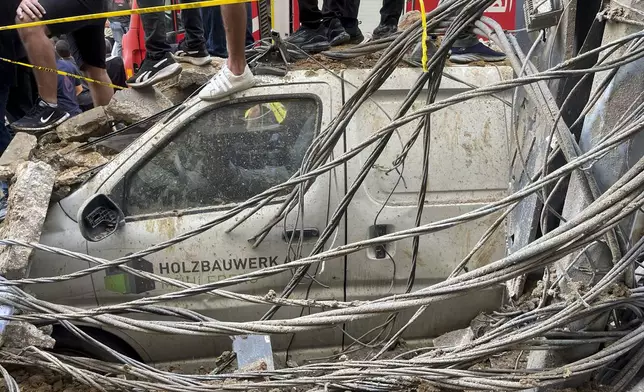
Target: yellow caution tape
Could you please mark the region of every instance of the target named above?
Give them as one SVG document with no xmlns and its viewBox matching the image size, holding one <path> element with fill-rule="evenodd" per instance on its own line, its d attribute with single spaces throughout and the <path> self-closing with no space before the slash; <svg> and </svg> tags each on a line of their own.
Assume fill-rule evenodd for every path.
<svg viewBox="0 0 644 392">
<path fill-rule="evenodd" d="M 68 76 L 73 78 L 78 79 L 97 84 L 110 87 L 116 89 L 126 89 L 123 87 L 119 86 L 109 83 L 96 80 L 75 74 L 69 73 L 67 72 L 40 66 L 30 64 L 12 60 L 0 57 L 0 61 L 4 61 L 13 64 L 23 66 L 37 70 L 55 73 L 64 76 Z"/>
<path fill-rule="evenodd" d="M 107 12 L 92 14 L 75 16 L 30 22 L 5 26 L 0 26 L 0 31 L 20 29 L 23 28 L 41 26 L 60 23 L 65 23 L 82 21 L 96 19 L 104 19 L 122 16 L 129 16 L 135 14 L 141 14 L 161 12 L 177 10 L 191 9 L 209 7 L 221 5 L 236 4 L 240 3 L 253 2 L 258 0 L 207 0 L 191 3 L 185 3 L 162 6 L 139 8 L 128 10 Z"/>
<path fill-rule="evenodd" d="M 428 72 L 428 49 L 427 42 L 428 38 L 427 27 L 427 21 L 425 7 L 424 0 L 420 0 L 421 15 L 422 27 L 423 31 L 422 32 L 422 65 L 424 72 Z"/>
</svg>

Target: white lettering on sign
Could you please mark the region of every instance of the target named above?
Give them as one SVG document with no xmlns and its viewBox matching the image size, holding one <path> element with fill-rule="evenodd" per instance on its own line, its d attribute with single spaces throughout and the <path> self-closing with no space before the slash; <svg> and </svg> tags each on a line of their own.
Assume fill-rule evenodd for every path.
<svg viewBox="0 0 644 392">
<path fill-rule="evenodd" d="M 512 1 L 514 0 L 496 0 L 486 11 L 486 12 L 491 13 L 504 13 L 509 11 L 512 10 Z"/>
</svg>

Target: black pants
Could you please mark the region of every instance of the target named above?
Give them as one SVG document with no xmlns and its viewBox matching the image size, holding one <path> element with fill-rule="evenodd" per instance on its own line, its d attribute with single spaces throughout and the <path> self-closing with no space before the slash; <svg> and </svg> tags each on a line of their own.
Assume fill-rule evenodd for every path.
<svg viewBox="0 0 644 392">
<path fill-rule="evenodd" d="M 316 28 L 324 20 L 335 18 L 339 18 L 345 28 L 352 28 L 357 27 L 358 23 L 357 19 L 359 10 L 360 0 L 324 0 L 323 9 L 320 11 L 317 0 L 298 0 L 299 5 L 300 21 L 301 24 L 309 27 Z"/>
<path fill-rule="evenodd" d="M 395 25 L 397 26 L 403 10 L 404 6 L 404 0 L 383 0 L 383 4 L 380 12 L 381 18 L 380 25 Z"/>
<path fill-rule="evenodd" d="M 141 15 L 146 41 L 146 57 L 153 60 L 158 60 L 171 50 L 170 44 L 166 40 L 166 33 L 169 27 L 166 23 L 172 23 L 165 13 L 149 13 Z M 185 9 L 181 11 L 181 17 L 185 32 L 185 37 L 188 48 L 195 49 L 205 47 L 205 43 L 203 23 L 200 9 Z M 142 8 L 147 7 L 160 6 L 164 5 L 164 0 L 138 0 L 138 5 Z M 198 0 L 183 0 L 181 2 L 194 2 Z"/>
</svg>

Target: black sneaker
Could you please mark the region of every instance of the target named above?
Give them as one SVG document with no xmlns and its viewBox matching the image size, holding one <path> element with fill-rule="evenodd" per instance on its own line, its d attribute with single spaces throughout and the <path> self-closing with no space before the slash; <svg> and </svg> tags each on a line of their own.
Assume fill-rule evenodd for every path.
<svg viewBox="0 0 644 392">
<path fill-rule="evenodd" d="M 331 46 L 336 46 L 348 43 L 351 40 L 351 36 L 346 31 L 339 19 L 334 18 L 327 22 L 327 37 L 329 42 Z"/>
<path fill-rule="evenodd" d="M 350 38 L 348 42 L 350 44 L 359 44 L 363 42 L 364 40 L 364 36 L 361 31 L 359 27 L 356 25 L 355 27 L 349 28 L 345 27 L 345 31 L 349 34 Z"/>
<path fill-rule="evenodd" d="M 151 86 L 164 80 L 169 79 L 181 73 L 182 69 L 180 64 L 175 61 L 170 53 L 166 53 L 162 59 L 158 60 L 145 59 L 137 73 L 127 80 L 126 83 L 129 87 L 136 88 L 142 88 Z"/>
<path fill-rule="evenodd" d="M 15 131 L 21 131 L 36 134 L 41 134 L 56 127 L 65 121 L 70 117 L 69 113 L 57 107 L 50 107 L 43 99 L 39 99 L 29 112 L 25 116 L 11 124 L 12 129 Z"/>
<path fill-rule="evenodd" d="M 198 66 L 203 66 L 211 63 L 211 57 L 206 48 L 205 45 L 201 48 L 195 49 L 188 48 L 187 42 L 185 39 L 180 42 L 178 46 L 178 50 L 173 55 L 174 59 L 179 62 L 186 62 Z"/>
<path fill-rule="evenodd" d="M 502 52 L 496 51 L 482 43 L 478 43 L 469 47 L 452 47 L 450 59 L 453 62 L 459 64 L 468 64 L 475 61 L 496 62 L 504 61 L 506 59 L 506 55 Z"/>
<path fill-rule="evenodd" d="M 317 53 L 331 49 L 330 48 L 330 44 L 326 36 L 326 27 L 321 23 L 317 28 L 313 28 L 303 25 L 294 33 L 286 39 L 287 43 L 294 45 L 308 53 Z"/>
<path fill-rule="evenodd" d="M 381 24 L 375 28 L 373 32 L 373 40 L 383 39 L 386 38 L 390 37 L 395 34 L 398 30 L 398 29 L 397 25 Z"/>
</svg>

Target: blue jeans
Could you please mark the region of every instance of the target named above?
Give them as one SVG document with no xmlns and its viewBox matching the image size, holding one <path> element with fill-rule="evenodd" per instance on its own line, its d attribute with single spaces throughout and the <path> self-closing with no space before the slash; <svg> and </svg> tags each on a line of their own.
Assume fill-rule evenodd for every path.
<svg viewBox="0 0 644 392">
<path fill-rule="evenodd" d="M 207 48 L 210 55 L 223 58 L 228 58 L 225 33 L 220 6 L 201 8 Z M 246 46 L 251 45 L 254 41 L 252 33 L 252 9 L 250 4 L 247 4 L 247 18 L 246 41 Z"/>
<path fill-rule="evenodd" d="M 0 155 L 5 151 L 9 144 L 11 140 L 11 134 L 5 124 L 6 106 L 7 105 L 10 87 L 9 85 L 0 85 Z"/>
<path fill-rule="evenodd" d="M 114 21 L 110 21 L 110 27 L 112 31 L 114 40 L 114 44 L 113 46 L 111 55 L 115 57 L 122 57 L 122 42 L 123 36 L 127 33 L 126 29 L 120 22 Z"/>
</svg>

